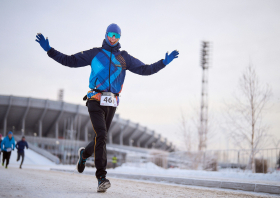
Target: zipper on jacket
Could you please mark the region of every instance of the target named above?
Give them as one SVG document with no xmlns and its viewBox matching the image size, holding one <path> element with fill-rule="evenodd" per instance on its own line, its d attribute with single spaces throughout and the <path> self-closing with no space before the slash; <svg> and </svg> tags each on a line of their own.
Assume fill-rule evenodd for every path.
<svg viewBox="0 0 280 198">
<path fill-rule="evenodd" d="M 110 78 L 110 74 L 111 62 L 112 52 L 113 48 L 111 48 L 110 60 L 109 67 L 109 92 L 111 92 Z"/>
<path fill-rule="evenodd" d="M 95 81 L 95 86 L 94 86 L 96 90 L 96 83 L 98 79 L 97 77 Z"/>
</svg>

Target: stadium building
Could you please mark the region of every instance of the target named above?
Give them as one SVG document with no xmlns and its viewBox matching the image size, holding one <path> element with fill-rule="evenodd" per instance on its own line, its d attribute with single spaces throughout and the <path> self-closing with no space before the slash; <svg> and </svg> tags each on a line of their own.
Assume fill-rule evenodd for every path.
<svg viewBox="0 0 280 198">
<path fill-rule="evenodd" d="M 88 142 L 93 139 L 95 134 L 92 127 L 86 106 L 72 104 L 61 101 L 55 101 L 51 100 L 11 96 L 0 95 L 0 118 L 1 122 L 0 131 L 4 137 L 9 130 L 13 131 L 16 139 L 20 139 L 24 135 L 28 141 L 34 145 L 40 150 L 46 150 L 54 155 L 58 156 L 63 163 L 73 163 L 77 158 L 77 148 L 87 145 Z M 108 156 L 113 155 L 119 155 L 124 156 L 126 152 L 148 153 L 150 149 L 160 151 L 170 152 L 175 150 L 175 147 L 165 138 L 146 127 L 142 126 L 138 123 L 134 123 L 129 120 L 123 120 L 117 113 L 112 122 L 108 135 L 107 142 Z"/>
</svg>

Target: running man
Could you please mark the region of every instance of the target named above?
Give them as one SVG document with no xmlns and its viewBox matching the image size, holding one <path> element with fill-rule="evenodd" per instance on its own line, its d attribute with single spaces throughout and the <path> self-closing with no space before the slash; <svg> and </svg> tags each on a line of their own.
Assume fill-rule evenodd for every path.
<svg viewBox="0 0 280 198">
<path fill-rule="evenodd" d="M 21 163 L 19 168 L 20 168 L 21 170 L 24 159 L 25 154 L 24 152 L 25 146 L 28 150 L 28 144 L 25 140 L 25 136 L 23 136 L 21 141 L 17 142 L 16 147 L 18 151 L 17 160 L 18 161 L 20 160 L 20 156 L 22 158 Z"/>
<path fill-rule="evenodd" d="M 12 150 L 16 149 L 15 148 L 15 141 L 13 135 L 14 134 L 10 131 L 9 131 L 7 136 L 5 137 L 1 143 L 1 149 L 3 153 L 3 158 L 2 165 L 3 167 L 6 159 L 6 165 L 5 167 L 7 170 L 9 162 Z"/>
<path fill-rule="evenodd" d="M 84 171 L 86 159 L 93 155 L 94 155 L 96 169 L 96 177 L 98 180 L 97 192 L 105 192 L 111 185 L 109 181 L 106 177 L 107 156 L 106 147 L 107 134 L 108 132 L 117 107 L 119 104 L 119 95 L 121 92 L 127 70 L 140 75 L 151 75 L 156 73 L 170 63 L 173 59 L 178 57 L 179 52 L 175 50 L 170 54 L 166 53 L 165 58 L 150 65 L 147 65 L 130 55 L 125 51 L 120 51 L 121 46 L 119 42 L 121 35 L 121 28 L 116 24 L 112 24 L 108 26 L 105 35 L 105 39 L 103 40 L 102 47 L 94 48 L 69 56 L 62 53 L 49 46 L 48 38 L 45 39 L 41 33 L 37 33 L 36 40 L 52 59 L 63 65 L 74 68 L 91 65 L 91 73 L 89 79 L 89 88 L 91 89 L 84 98 L 88 102 L 86 103 L 95 134 L 95 138 L 84 148 L 80 148 L 78 152 L 79 158 L 77 165 L 77 171 L 81 173 Z"/>
</svg>

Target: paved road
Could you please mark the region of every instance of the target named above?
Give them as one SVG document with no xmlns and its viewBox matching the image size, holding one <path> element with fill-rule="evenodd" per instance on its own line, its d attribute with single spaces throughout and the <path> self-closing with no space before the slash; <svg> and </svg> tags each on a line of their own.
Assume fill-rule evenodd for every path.
<svg viewBox="0 0 280 198">
<path fill-rule="evenodd" d="M 219 190 L 215 189 L 201 188 L 152 183 L 126 180 L 111 178 L 112 187 L 105 193 L 96 193 L 97 181 L 93 176 L 75 173 L 76 174 L 52 171 L 23 169 L 13 168 L 4 169 L 1 165 L 0 170 L 0 198 L 7 197 L 50 198 L 54 197 L 59 198 L 65 197 L 69 198 L 76 197 L 92 197 L 96 198 L 103 197 L 118 198 L 116 197 L 125 198 L 143 197 L 162 198 L 168 197 L 166 198 L 180 197 L 184 198 L 191 197 L 214 197 L 212 198 L 223 197 L 231 198 L 235 197 L 244 198 L 267 197 L 275 197 L 277 196 L 262 194 L 241 192 L 239 191 Z"/>
</svg>

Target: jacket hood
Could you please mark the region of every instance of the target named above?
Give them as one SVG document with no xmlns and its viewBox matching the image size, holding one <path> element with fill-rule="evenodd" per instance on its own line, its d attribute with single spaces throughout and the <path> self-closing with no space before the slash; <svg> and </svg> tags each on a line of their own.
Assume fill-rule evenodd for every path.
<svg viewBox="0 0 280 198">
<path fill-rule="evenodd" d="M 110 32 L 114 32 L 120 34 L 121 36 L 121 30 L 119 26 L 117 24 L 113 23 L 111 24 L 107 27 L 106 34 Z"/>
<path fill-rule="evenodd" d="M 119 39 L 114 45 L 111 45 L 108 39 L 108 33 L 110 32 L 114 32 L 120 35 L 121 35 L 121 31 L 120 27 L 116 24 L 112 23 L 113 24 L 110 24 L 107 28 L 105 35 L 105 39 L 108 45 L 112 47 L 117 46 L 117 44 L 119 43 Z"/>
<path fill-rule="evenodd" d="M 121 47 L 120 43 L 117 43 L 117 45 L 112 47 L 107 43 L 105 39 L 104 39 L 102 44 L 102 48 L 106 50 L 111 52 L 111 51 L 115 53 L 121 51 L 119 50 Z"/>
</svg>

